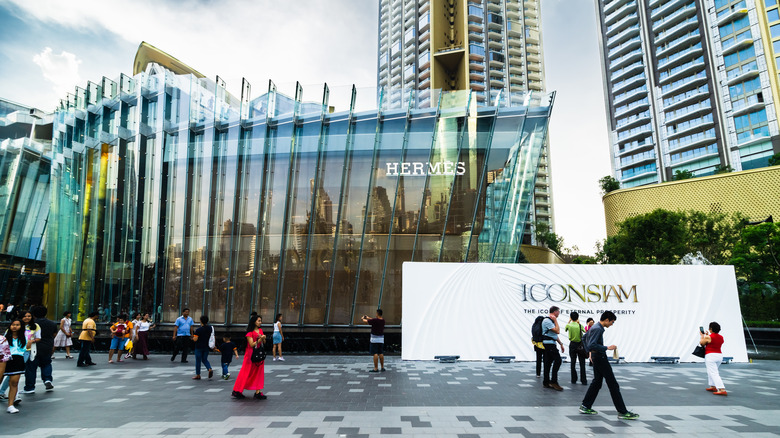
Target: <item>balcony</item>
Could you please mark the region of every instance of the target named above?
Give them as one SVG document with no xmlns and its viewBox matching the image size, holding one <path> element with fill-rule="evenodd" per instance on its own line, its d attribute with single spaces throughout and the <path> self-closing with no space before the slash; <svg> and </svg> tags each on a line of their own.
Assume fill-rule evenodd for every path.
<svg viewBox="0 0 780 438">
<path fill-rule="evenodd" d="M 606 33 L 608 38 L 614 36 L 620 31 L 625 29 L 631 25 L 637 23 L 638 19 L 635 15 L 629 15 L 619 21 L 613 25 L 607 27 L 607 31 Z"/>
<path fill-rule="evenodd" d="M 748 13 L 748 8 L 739 8 L 731 11 L 721 16 L 719 15 L 717 23 L 719 27 L 720 26 L 735 20 L 740 17 Z"/>
<path fill-rule="evenodd" d="M 634 36 L 639 34 L 639 28 L 638 23 L 637 25 L 630 27 L 616 35 L 614 37 L 608 38 L 607 43 L 607 47 L 611 48 L 621 43 Z"/>
<path fill-rule="evenodd" d="M 679 9 L 660 20 L 654 21 L 653 24 L 652 29 L 654 33 L 658 33 L 664 29 L 668 29 L 679 23 L 689 17 L 696 16 L 697 7 L 695 3 L 691 3 L 691 4 Z"/>
<path fill-rule="evenodd" d="M 699 24 L 698 17 L 694 16 L 679 24 L 670 29 L 665 30 L 661 32 L 656 35 L 655 40 L 656 45 L 662 45 L 667 41 L 672 39 L 681 34 L 694 28 L 698 28 Z"/>
<path fill-rule="evenodd" d="M 656 55 L 658 59 L 659 58 L 663 57 L 677 49 L 685 45 L 701 39 L 701 35 L 698 28 L 686 34 L 671 41 L 660 47 L 657 47 Z"/>
<path fill-rule="evenodd" d="M 616 129 L 620 129 L 629 128 L 633 126 L 641 123 L 650 121 L 651 118 L 649 110 L 626 118 L 618 119 L 616 122 Z"/>
<path fill-rule="evenodd" d="M 620 19 L 631 13 L 636 13 L 636 2 L 632 2 L 625 5 L 617 10 L 613 13 L 605 14 L 605 25 L 609 26 L 615 23 Z"/>
<path fill-rule="evenodd" d="M 617 133 L 617 141 L 619 142 L 628 141 L 637 138 L 645 136 L 648 134 L 652 133 L 652 126 L 648 122 L 648 124 Z"/>
<path fill-rule="evenodd" d="M 754 111 L 765 106 L 763 99 L 759 100 L 758 95 L 754 94 L 746 98 L 732 101 L 732 116 L 735 117 Z"/>
<path fill-rule="evenodd" d="M 743 65 L 738 68 L 731 70 L 727 72 L 727 84 L 732 85 L 758 75 L 759 74 L 757 65 L 755 61 L 750 63 Z"/>
<path fill-rule="evenodd" d="M 671 124 L 683 120 L 692 116 L 708 113 L 712 110 L 710 99 L 670 112 L 664 114 L 664 124 Z"/>
<path fill-rule="evenodd" d="M 739 50 L 753 44 L 752 33 L 748 27 L 748 30 L 732 38 L 730 38 L 721 41 L 721 46 L 723 51 L 722 55 L 724 56 Z"/>
<path fill-rule="evenodd" d="M 620 6 L 625 4 L 625 3 L 630 0 L 613 0 L 609 1 L 606 1 L 603 10 L 604 14 L 607 15 L 614 11 Z"/>
<path fill-rule="evenodd" d="M 637 111 L 639 109 L 649 106 L 649 102 L 647 98 L 639 100 L 626 105 L 624 105 L 615 109 L 615 113 L 614 117 L 617 119 Z"/>
<path fill-rule="evenodd" d="M 608 57 L 610 60 L 617 56 L 621 55 L 627 52 L 631 49 L 635 48 L 640 47 L 641 43 L 641 39 L 637 34 L 637 36 L 611 49 L 608 53 Z"/>
<path fill-rule="evenodd" d="M 706 71 L 701 71 L 693 76 L 687 77 L 663 86 L 662 89 L 662 97 L 666 97 L 671 94 L 673 94 L 686 87 L 697 83 L 706 82 L 707 78 L 707 74 Z"/>
<path fill-rule="evenodd" d="M 709 95 L 709 88 L 707 84 L 705 84 L 697 88 L 686 92 L 663 100 L 664 110 L 665 111 L 673 110 L 674 108 L 681 107 L 694 101 L 701 100 Z"/>
<path fill-rule="evenodd" d="M 702 160 L 702 159 L 719 156 L 717 144 L 710 144 L 710 145 L 692 150 L 686 151 L 679 153 L 670 154 L 669 162 L 671 166 L 679 166 Z"/>
<path fill-rule="evenodd" d="M 643 86 L 633 89 L 629 90 L 623 93 L 616 95 L 614 95 L 613 100 L 613 105 L 617 107 L 621 105 L 632 97 L 636 96 L 647 95 L 647 85 L 641 85 Z"/>
<path fill-rule="evenodd" d="M 613 71 L 627 65 L 632 61 L 641 60 L 643 51 L 639 48 L 615 60 L 610 62 L 609 70 Z"/>
<path fill-rule="evenodd" d="M 611 74 L 610 80 L 615 81 L 627 76 L 631 73 L 635 73 L 639 71 L 643 71 L 644 69 L 643 62 L 640 60 L 615 72 Z"/>
<path fill-rule="evenodd" d="M 622 144 L 618 149 L 617 156 L 623 156 L 630 153 L 655 146 L 652 140 L 652 137 L 648 136 L 643 139 L 627 143 Z"/>
<path fill-rule="evenodd" d="M 666 3 L 651 10 L 650 17 L 652 21 L 658 22 L 659 18 L 670 12 L 674 10 L 679 10 L 685 5 L 686 7 L 691 6 L 685 3 L 694 4 L 696 3 L 692 0 L 671 0 L 666 2 Z"/>
<path fill-rule="evenodd" d="M 698 58 L 681 65 L 672 68 L 666 71 L 661 71 L 659 75 L 659 84 L 663 85 L 665 83 L 671 82 L 675 80 L 688 75 L 704 67 L 704 61 L 702 56 Z"/>
<path fill-rule="evenodd" d="M 716 137 L 714 128 L 710 130 L 671 140 L 668 143 L 668 149 L 670 152 L 697 146 L 714 141 Z"/>
<path fill-rule="evenodd" d="M 624 90 L 639 83 L 644 83 L 646 80 L 646 78 L 643 71 L 642 73 L 619 82 L 613 84 L 612 89 L 613 94 L 615 93 L 619 93 Z"/>
<path fill-rule="evenodd" d="M 621 173 L 621 182 L 628 181 L 642 177 L 648 175 L 657 173 L 657 169 L 655 163 L 654 163 L 637 168 L 631 169 Z"/>
<path fill-rule="evenodd" d="M 761 126 L 763 127 L 758 127 L 752 130 L 737 134 L 737 146 L 741 148 L 766 141 L 770 138 L 770 134 L 768 126 Z"/>
<path fill-rule="evenodd" d="M 656 158 L 655 150 L 649 150 L 644 152 L 637 154 L 624 157 L 619 160 L 619 169 L 625 169 L 623 168 L 634 166 L 641 163 L 655 162 Z"/>
<path fill-rule="evenodd" d="M 696 130 L 700 130 L 710 126 L 714 123 L 712 114 L 708 114 L 703 117 L 687 121 L 671 126 L 667 126 L 667 138 L 670 139 L 677 138 Z"/>
</svg>

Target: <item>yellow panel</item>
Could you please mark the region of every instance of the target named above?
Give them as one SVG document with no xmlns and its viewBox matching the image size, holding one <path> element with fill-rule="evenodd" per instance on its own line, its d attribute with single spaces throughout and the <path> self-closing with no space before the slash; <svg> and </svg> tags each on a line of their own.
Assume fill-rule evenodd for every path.
<svg viewBox="0 0 780 438">
<path fill-rule="evenodd" d="M 177 74 L 192 74 L 199 78 L 204 78 L 205 76 L 191 67 L 159 49 L 143 41 L 139 46 L 133 64 L 133 75 L 143 72 L 149 63 L 156 63 Z"/>
<path fill-rule="evenodd" d="M 729 214 L 739 212 L 752 220 L 764 220 L 770 215 L 780 220 L 780 165 L 764 168 L 651 185 L 613 191 L 603 197 L 607 232 L 609 237 L 617 233 L 616 224 L 630 217 L 648 213 L 659 208 L 674 211 L 683 211 L 692 210 L 706 212 L 719 212 Z"/>
<path fill-rule="evenodd" d="M 566 262 L 555 252 L 545 247 L 522 244 L 521 247 L 521 251 L 526 257 L 529 263 L 554 264 L 565 264 Z"/>
</svg>

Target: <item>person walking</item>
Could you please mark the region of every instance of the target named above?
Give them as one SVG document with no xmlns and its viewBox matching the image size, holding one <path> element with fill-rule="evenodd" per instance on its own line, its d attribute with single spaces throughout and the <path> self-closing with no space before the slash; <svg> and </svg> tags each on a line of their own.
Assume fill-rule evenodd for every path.
<svg viewBox="0 0 780 438">
<path fill-rule="evenodd" d="M 208 325 L 209 319 L 207 315 L 201 315 L 200 320 L 201 326 L 195 330 L 194 337 L 193 337 L 195 344 L 194 351 L 196 362 L 195 368 L 196 372 L 193 380 L 201 380 L 201 363 L 205 366 L 208 372 L 208 377 L 210 380 L 213 376 L 213 370 L 208 360 L 208 356 L 211 349 L 209 345 L 210 338 L 213 334 L 214 327 Z"/>
<path fill-rule="evenodd" d="M 570 343 L 570 348 L 569 352 L 571 359 L 571 383 L 576 385 L 578 378 L 576 366 L 579 360 L 580 365 L 581 381 L 583 385 L 587 385 L 586 362 L 587 355 L 582 344 L 582 336 L 585 332 L 582 325 L 579 322 L 579 316 L 578 312 L 574 311 L 570 313 L 570 321 L 565 328 L 567 332 Z"/>
<path fill-rule="evenodd" d="M 558 384 L 558 372 L 562 362 L 560 354 L 556 346 L 556 342 L 560 344 L 561 352 L 565 352 L 565 348 L 559 337 L 560 329 L 557 318 L 560 314 L 560 309 L 556 306 L 552 306 L 549 310 L 549 316 L 542 321 L 542 327 L 544 350 L 544 370 L 543 387 L 561 391 L 564 389 Z"/>
<path fill-rule="evenodd" d="M 232 361 L 234 354 L 237 359 L 238 357 L 237 346 L 231 341 L 230 337 L 226 335 L 227 336 L 223 336 L 223 343 L 218 350 L 221 354 L 222 376 L 223 380 L 228 380 L 230 376 L 229 370 L 229 366 Z"/>
<path fill-rule="evenodd" d="M 100 314 L 96 311 L 91 311 L 82 324 L 82 329 L 79 335 L 79 340 L 81 345 L 77 362 L 77 367 L 84 367 L 96 365 L 92 360 L 90 353 L 91 348 L 92 348 L 97 331 L 96 330 L 96 320 Z"/>
<path fill-rule="evenodd" d="M 707 372 L 709 385 L 706 390 L 712 392 L 714 395 L 727 396 L 727 392 L 724 384 L 719 374 L 719 368 L 723 359 L 721 348 L 724 342 L 724 338 L 719 333 L 721 329 L 720 325 L 716 322 L 710 322 L 708 332 L 701 332 L 700 345 L 705 346 L 705 364 Z"/>
<path fill-rule="evenodd" d="M 73 343 L 72 340 L 73 333 L 71 329 L 72 322 L 71 317 L 73 312 L 65 311 L 59 325 L 59 329 L 54 340 L 54 348 L 64 348 L 66 353 L 66 359 L 72 359 L 73 357 L 70 353 L 70 349 Z"/>
<path fill-rule="evenodd" d="M 373 362 L 374 368 L 368 372 L 379 372 L 378 365 L 378 359 L 381 364 L 381 371 L 385 372 L 384 361 L 384 335 L 385 321 L 383 318 L 383 312 L 381 309 L 377 309 L 375 318 L 370 318 L 366 315 L 361 316 L 363 321 L 371 326 L 370 345 L 369 354 L 373 355 Z"/>
<path fill-rule="evenodd" d="M 26 364 L 24 393 L 32 393 L 35 389 L 35 382 L 38 372 L 38 368 L 40 368 L 41 377 L 47 392 L 55 389 L 52 383 L 53 379 L 52 358 L 54 350 L 54 339 L 58 330 L 58 324 L 46 318 L 48 310 L 45 306 L 34 306 L 32 310 L 35 321 L 40 330 L 40 339 L 37 343 L 37 356 Z"/>
<path fill-rule="evenodd" d="M 20 401 L 17 402 L 18 386 L 21 375 L 25 373 L 25 366 L 24 357 L 27 353 L 27 348 L 28 340 L 24 333 L 23 322 L 18 319 L 13 319 L 9 327 L 4 336 L 9 345 L 9 351 L 11 355 L 11 359 L 5 363 L 5 367 L 3 375 L 8 378 L 9 384 L 9 391 L 7 408 L 7 412 L 12 414 L 20 412 L 17 407 Z"/>
<path fill-rule="evenodd" d="M 282 343 L 284 339 L 282 328 L 282 313 L 278 313 L 276 316 L 276 320 L 274 324 L 273 341 L 272 353 L 273 355 L 273 361 L 279 360 L 282 361 L 286 360 L 282 356 Z M 278 353 L 278 360 L 277 357 L 277 351 Z"/>
<path fill-rule="evenodd" d="M 267 396 L 262 393 L 264 386 L 264 362 L 253 362 L 252 357 L 254 348 L 262 348 L 266 338 L 261 328 L 262 318 L 256 315 L 251 318 L 247 327 L 247 332 L 246 336 L 247 344 L 242 365 L 233 388 L 231 396 L 238 399 L 244 399 L 243 390 L 255 390 L 254 399 L 267 400 Z"/>
<path fill-rule="evenodd" d="M 148 360 L 149 351 L 148 350 L 148 333 L 150 329 L 155 327 L 157 325 L 150 323 L 150 314 L 145 313 L 137 325 L 137 341 L 134 346 L 132 358 L 136 359 L 138 353 L 142 354 L 144 360 Z"/>
<path fill-rule="evenodd" d="M 39 325 L 35 323 L 34 317 L 32 311 L 23 311 L 21 321 L 24 332 L 24 336 L 26 340 L 26 349 L 24 354 L 25 376 L 27 375 L 27 369 L 29 366 L 31 374 L 33 373 L 30 383 L 34 388 L 29 391 L 23 388 L 18 394 L 34 394 L 35 374 L 37 374 L 37 362 L 32 363 L 37 357 L 38 349 L 37 344 L 41 339 L 41 330 Z"/>
<path fill-rule="evenodd" d="M 617 349 L 616 345 L 605 346 L 603 340 L 604 330 L 612 326 L 616 320 L 615 313 L 607 311 L 600 316 L 600 321 L 592 326 L 585 338 L 585 348 L 590 354 L 593 365 L 594 376 L 579 409 L 579 413 L 594 415 L 598 413 L 592 407 L 604 381 L 606 381 L 614 405 L 618 413 L 618 419 L 631 420 L 638 419 L 639 415 L 627 410 L 606 353 L 607 351 Z"/>
<path fill-rule="evenodd" d="M 189 350 L 189 345 L 193 330 L 194 321 L 189 315 L 190 310 L 186 307 L 183 311 L 181 316 L 176 319 L 175 324 L 173 337 L 174 345 L 173 353 L 171 357 L 171 361 L 174 361 L 180 350 L 182 352 L 181 363 L 188 363 L 187 358 Z"/>
</svg>

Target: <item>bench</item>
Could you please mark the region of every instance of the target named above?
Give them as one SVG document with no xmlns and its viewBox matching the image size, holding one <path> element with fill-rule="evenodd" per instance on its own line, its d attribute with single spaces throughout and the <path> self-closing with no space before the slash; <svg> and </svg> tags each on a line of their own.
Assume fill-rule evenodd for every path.
<svg viewBox="0 0 780 438">
<path fill-rule="evenodd" d="M 621 363 L 625 363 L 625 357 L 620 357 L 616 358 L 612 357 L 608 357 L 608 361 L 611 363 L 617 364 Z"/>
<path fill-rule="evenodd" d="M 650 358 L 651 360 L 657 363 L 670 364 L 674 364 L 678 363 L 680 358 L 678 357 L 658 356 L 654 356 Z"/>
<path fill-rule="evenodd" d="M 516 356 L 489 356 L 489 359 L 493 360 L 496 363 L 509 363 L 516 358 L 514 357 Z"/>
<path fill-rule="evenodd" d="M 458 355 L 440 355 L 434 357 L 435 360 L 439 360 L 440 363 L 455 363 L 461 357 Z"/>
<path fill-rule="evenodd" d="M 729 364 L 733 359 L 733 357 L 723 357 L 722 362 L 722 364 Z"/>
</svg>

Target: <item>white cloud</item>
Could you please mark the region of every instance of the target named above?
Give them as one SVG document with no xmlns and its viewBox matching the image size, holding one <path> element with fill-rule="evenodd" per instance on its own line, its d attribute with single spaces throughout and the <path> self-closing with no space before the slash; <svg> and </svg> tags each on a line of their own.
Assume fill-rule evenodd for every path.
<svg viewBox="0 0 780 438">
<path fill-rule="evenodd" d="M 50 47 L 46 47 L 43 51 L 33 57 L 33 62 L 40 67 L 44 78 L 53 84 L 53 88 L 55 92 L 64 97 L 67 92 L 73 92 L 76 85 L 84 86 L 81 78 L 79 74 L 79 66 L 82 61 L 77 58 L 75 54 L 63 51 L 57 56 Z"/>
</svg>

